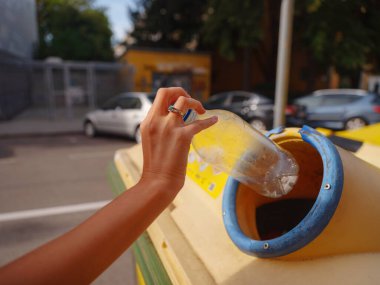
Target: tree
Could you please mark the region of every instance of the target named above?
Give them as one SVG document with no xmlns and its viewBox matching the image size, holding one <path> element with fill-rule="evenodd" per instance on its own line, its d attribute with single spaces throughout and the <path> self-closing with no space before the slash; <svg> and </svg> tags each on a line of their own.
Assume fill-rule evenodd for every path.
<svg viewBox="0 0 380 285">
<path fill-rule="evenodd" d="M 353 0 L 337 1 L 317 0 L 301 1 L 297 1 L 296 26 L 300 28 L 295 33 L 303 38 L 303 42 L 311 51 L 313 56 L 324 69 L 332 67 L 342 73 L 346 73 L 359 72 L 364 64 L 378 62 L 380 58 L 379 46 L 380 42 L 380 2 L 375 0 Z"/>
<path fill-rule="evenodd" d="M 207 19 L 205 22 L 203 29 L 203 38 L 205 42 L 214 44 L 218 47 L 219 53 L 229 59 L 234 59 L 237 48 L 254 47 L 258 45 L 262 37 L 261 21 L 263 12 L 262 1 L 241 0 L 237 1 L 221 0 L 210 0 L 207 12 Z"/>
<path fill-rule="evenodd" d="M 137 8 L 129 11 L 134 25 L 134 29 L 130 35 L 135 41 L 137 46 L 149 47 L 154 46 L 168 48 L 192 48 L 188 46 L 193 42 L 199 37 L 199 32 L 203 24 L 202 17 L 205 5 L 205 1 L 201 0 L 183 0 L 179 1 L 161 0 L 139 0 L 137 4 Z M 195 44 L 193 48 L 197 46 Z"/>
<path fill-rule="evenodd" d="M 236 54 L 239 49 L 243 49 L 243 64 L 244 72 L 242 88 L 246 90 L 250 90 L 251 64 L 251 56 L 253 48 L 258 47 L 263 35 L 261 22 L 263 13 L 263 2 L 260 0 L 256 1 L 248 0 L 239 0 L 235 1 L 225 0 L 210 0 L 207 12 L 207 19 L 204 24 L 202 36 L 205 43 L 213 44 L 219 51 L 222 56 L 230 60 L 234 59 Z"/>
<path fill-rule="evenodd" d="M 190 39 L 196 39 L 198 43 L 197 49 L 207 48 L 212 51 L 217 51 L 225 58 L 232 60 L 241 58 L 244 65 L 243 89 L 250 89 L 251 70 L 251 56 L 255 56 L 256 67 L 264 77 L 265 82 L 274 86 L 276 70 L 276 64 L 280 9 L 281 1 L 275 0 L 238 0 L 234 1 L 224 0 L 193 1 L 185 0 L 139 0 L 138 8 L 132 12 L 135 26 L 135 30 L 132 34 L 136 40 L 136 45 L 178 48 L 185 48 Z M 356 79 L 363 66 L 369 64 L 376 68 L 380 62 L 380 0 L 296 0 L 293 41 L 293 53 L 305 53 L 308 57 L 307 66 L 309 75 L 308 86 L 313 89 L 313 79 L 317 74 L 324 73 L 330 68 Z M 182 18 L 183 12 L 190 17 Z M 187 21 L 177 21 L 183 18 Z"/>
<path fill-rule="evenodd" d="M 259 48 L 263 54 L 271 54 L 273 51 L 267 52 L 263 51 L 267 46 L 262 44 L 263 34 L 262 30 L 263 12 L 263 0 L 240 0 L 236 1 L 220 0 L 211 0 L 207 1 L 199 0 L 182 0 L 178 1 L 164 0 L 140 0 L 135 10 L 130 11 L 134 26 L 134 30 L 130 35 L 135 41 L 135 45 L 148 47 L 187 48 L 192 42 L 197 49 L 218 50 L 223 57 L 231 60 L 235 59 L 237 53 L 243 52 L 244 73 L 243 80 L 243 89 L 250 90 L 250 75 L 251 63 L 250 59 L 254 48 Z M 261 64 L 268 70 L 268 63 L 262 59 Z M 271 4 L 265 6 L 272 8 Z M 273 76 L 273 72 L 268 72 Z M 273 0 L 269 2 L 277 2 Z"/>
<path fill-rule="evenodd" d="M 92 8 L 92 1 L 88 0 L 37 0 L 37 13 L 39 28 L 39 46 L 37 53 L 37 58 L 45 58 L 49 56 L 56 56 L 64 59 L 77 60 L 93 60 L 108 61 L 113 60 L 113 53 L 111 45 L 111 39 L 112 33 L 109 27 L 108 20 L 103 10 L 98 8 Z"/>
</svg>

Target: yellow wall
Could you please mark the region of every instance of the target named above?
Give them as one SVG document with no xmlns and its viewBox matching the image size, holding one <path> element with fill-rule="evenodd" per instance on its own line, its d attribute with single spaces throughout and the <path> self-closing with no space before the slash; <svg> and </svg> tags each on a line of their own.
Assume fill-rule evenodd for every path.
<svg viewBox="0 0 380 285">
<path fill-rule="evenodd" d="M 135 67 L 134 82 L 134 91 L 141 91 L 148 92 L 153 91 L 153 73 L 159 73 L 171 75 L 176 74 L 185 74 L 191 77 L 191 95 L 198 99 L 204 100 L 208 98 L 210 94 L 211 66 L 211 58 L 209 54 L 203 53 L 196 53 L 176 51 L 170 51 L 147 49 L 130 49 L 123 55 L 122 60 L 127 62 Z"/>
</svg>

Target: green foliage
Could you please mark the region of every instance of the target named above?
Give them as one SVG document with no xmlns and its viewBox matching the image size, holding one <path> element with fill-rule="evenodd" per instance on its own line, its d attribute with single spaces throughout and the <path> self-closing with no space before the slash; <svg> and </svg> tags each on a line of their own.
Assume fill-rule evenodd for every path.
<svg viewBox="0 0 380 285">
<path fill-rule="evenodd" d="M 131 12 L 135 28 L 131 35 L 136 41 L 136 45 L 141 46 L 183 48 L 194 39 L 198 42 L 197 49 L 208 48 L 212 50 L 218 50 L 221 55 L 229 59 L 234 59 L 237 53 L 244 51 L 254 51 L 260 69 L 268 80 L 274 80 L 275 75 L 280 1 L 276 0 L 193 0 L 137 0 L 137 8 Z M 380 0 L 296 0 L 296 9 L 294 21 L 293 48 L 295 52 L 302 49 L 310 52 L 312 65 L 316 67 L 315 62 L 319 64 L 318 68 L 326 69 L 333 65 L 339 72 L 358 72 L 365 64 L 380 65 Z"/>
<path fill-rule="evenodd" d="M 111 46 L 111 39 L 112 33 L 109 27 L 108 20 L 103 10 L 92 8 L 92 1 L 88 0 L 37 0 L 37 8 L 40 44 L 37 53 L 37 58 L 45 58 L 49 56 L 55 56 L 71 60 L 93 60 L 108 61 L 113 60 L 113 52 Z"/>
<path fill-rule="evenodd" d="M 130 14 L 134 25 L 134 30 L 130 35 L 135 39 L 138 46 L 148 47 L 152 46 L 170 48 L 185 48 L 191 41 L 196 40 L 202 25 L 202 15 L 205 5 L 205 0 L 183 0 L 179 1 L 161 0 L 139 0 L 137 4 L 138 9 L 130 10 Z"/>
<path fill-rule="evenodd" d="M 137 9 L 130 11 L 134 25 L 134 31 L 129 35 L 134 38 L 136 46 L 151 47 L 202 49 L 203 45 L 207 45 L 213 49 L 218 49 L 220 54 L 226 58 L 232 60 L 239 49 L 244 49 L 244 66 L 243 89 L 249 89 L 250 68 L 249 59 L 253 48 L 258 46 L 262 38 L 262 28 L 263 0 L 237 0 L 233 1 L 227 0 L 176 0 L 138 0 Z"/>
<path fill-rule="evenodd" d="M 309 1 L 299 0 L 297 3 L 296 34 L 302 35 L 304 42 L 310 49 L 316 60 L 324 67 L 331 66 L 335 66 L 338 70 L 343 71 L 358 70 L 365 64 L 371 62 L 376 58 L 380 59 L 378 50 L 380 34 L 380 2 L 375 0 L 307 0 Z"/>
<path fill-rule="evenodd" d="M 234 1 L 224 0 L 180 0 L 176 1 L 166 0 L 139 0 L 136 9 L 129 11 L 135 28 L 131 35 L 135 40 L 138 46 L 148 46 L 179 48 L 184 48 L 192 41 L 196 40 L 198 48 L 206 44 L 218 48 L 221 54 L 229 59 L 233 59 L 237 48 L 249 48 L 257 46 L 262 36 L 261 21 L 263 10 L 262 0 L 255 1 L 249 0 L 238 0 Z"/>
<path fill-rule="evenodd" d="M 237 48 L 250 48 L 255 47 L 260 43 L 263 34 L 261 22 L 263 11 L 263 5 L 262 1 L 242 0 L 237 0 L 233 1 L 227 0 L 210 0 L 203 29 L 203 38 L 206 43 L 212 44 L 218 47 L 220 54 L 229 59 L 234 59 Z"/>
</svg>

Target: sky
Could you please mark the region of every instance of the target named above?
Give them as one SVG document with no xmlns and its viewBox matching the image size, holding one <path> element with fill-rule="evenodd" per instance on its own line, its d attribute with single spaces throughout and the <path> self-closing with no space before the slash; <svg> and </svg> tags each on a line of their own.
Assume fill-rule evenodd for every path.
<svg viewBox="0 0 380 285">
<path fill-rule="evenodd" d="M 126 32 L 132 30 L 132 24 L 128 16 L 128 12 L 127 7 L 134 7 L 134 0 L 95 0 L 94 3 L 97 7 L 101 6 L 106 8 L 106 12 L 114 35 L 113 40 L 114 44 L 115 43 L 123 39 Z"/>
</svg>

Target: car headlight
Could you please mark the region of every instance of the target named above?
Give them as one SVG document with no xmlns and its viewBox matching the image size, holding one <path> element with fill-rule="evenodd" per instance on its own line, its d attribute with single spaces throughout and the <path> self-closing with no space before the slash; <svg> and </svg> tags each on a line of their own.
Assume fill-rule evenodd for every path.
<svg viewBox="0 0 380 285">
<path fill-rule="evenodd" d="M 255 111 L 257 109 L 257 105 L 251 105 L 250 108 L 251 111 Z"/>
</svg>

